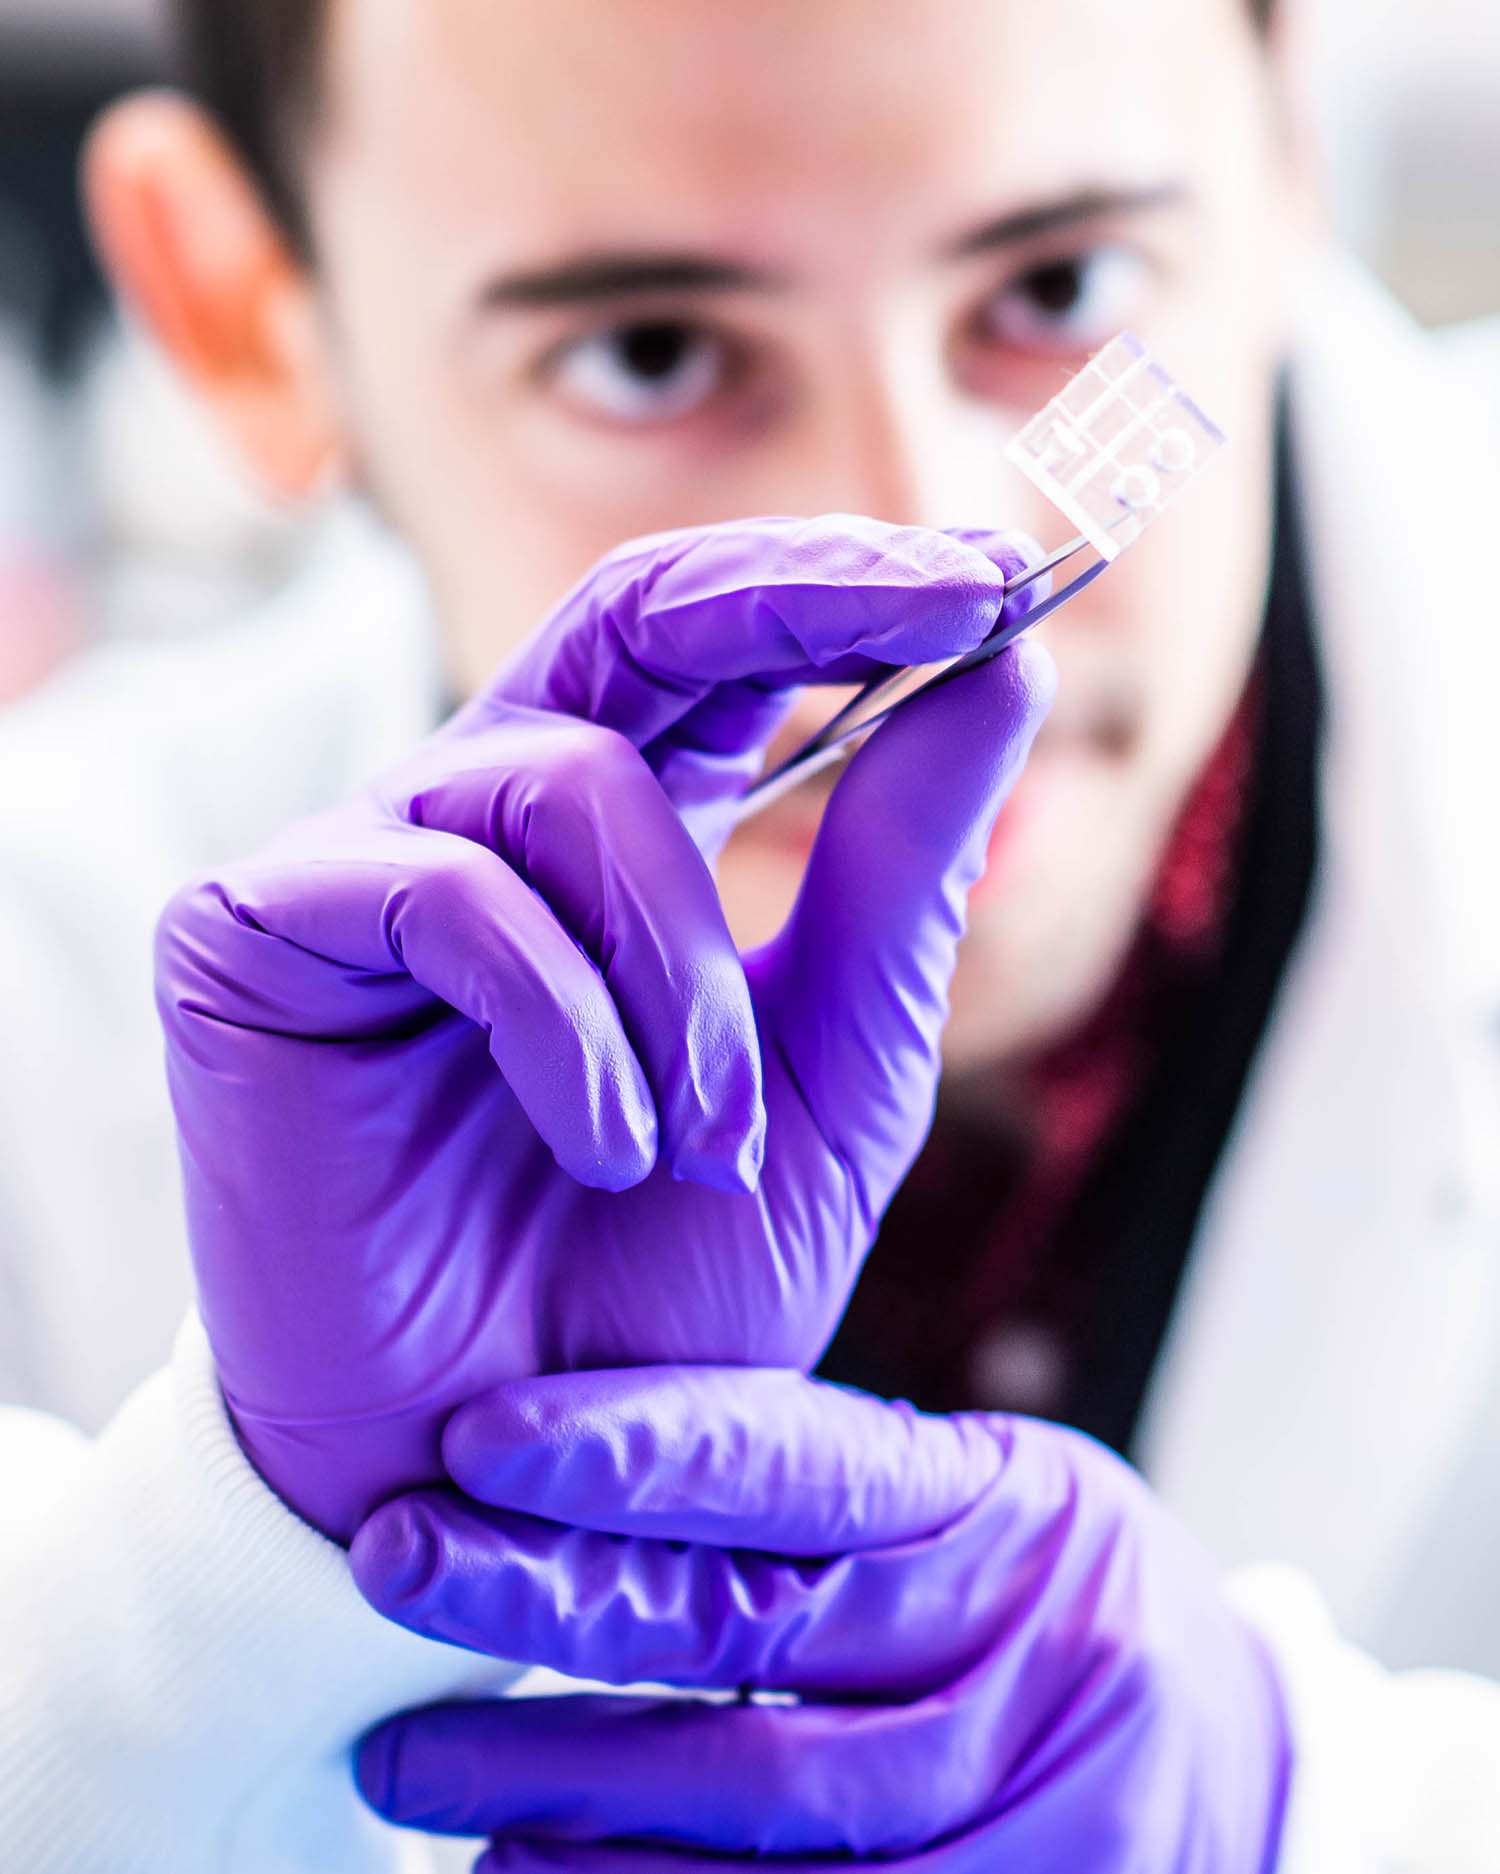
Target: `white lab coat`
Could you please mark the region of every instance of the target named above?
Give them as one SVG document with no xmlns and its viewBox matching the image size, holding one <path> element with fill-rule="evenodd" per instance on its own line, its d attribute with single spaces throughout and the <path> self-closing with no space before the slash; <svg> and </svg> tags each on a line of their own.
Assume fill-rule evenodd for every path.
<svg viewBox="0 0 1500 1874">
<path fill-rule="evenodd" d="M 1464 376 L 1358 275 L 1332 265 L 1314 287 L 1297 356 L 1295 413 L 1330 723 L 1321 785 L 1326 839 L 1314 903 L 1209 1203 L 1146 1413 L 1144 1457 L 1151 1478 L 1234 1574 L 1230 1591 L 1271 1640 L 1290 1690 L 1300 1754 L 1285 1873 L 1500 1871 L 1500 1686 L 1452 1673 L 1388 1674 L 1343 1642 L 1500 1673 L 1500 867 L 1491 820 L 1500 774 L 1500 623 L 1468 541 L 1488 544 L 1500 484 L 1500 333 Z M 93 1443 L 36 1412 L 0 1418 L 0 1864 L 42 1872 L 330 1874 L 387 1866 L 391 1838 L 360 1812 L 347 1783 L 348 1742 L 381 1713 L 476 1682 L 473 1662 L 385 1627 L 357 1601 L 338 1552 L 295 1521 L 249 1472 L 224 1421 L 201 1332 L 190 1321 L 171 1365 L 117 1412 L 124 1390 L 161 1361 L 188 1294 L 171 1136 L 149 995 L 149 930 L 179 880 L 337 796 L 411 744 L 434 720 L 441 687 L 420 585 L 402 554 L 352 522 L 268 617 L 203 645 L 110 655 L 74 670 L 0 724 L 0 979 L 7 991 L 0 1073 L 0 1389 L 13 1400 L 105 1433 Z"/>
</svg>

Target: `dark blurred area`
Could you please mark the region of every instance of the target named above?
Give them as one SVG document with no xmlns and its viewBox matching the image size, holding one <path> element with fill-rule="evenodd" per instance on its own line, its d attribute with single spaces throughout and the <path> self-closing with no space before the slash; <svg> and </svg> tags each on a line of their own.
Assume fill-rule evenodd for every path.
<svg viewBox="0 0 1500 1874">
<path fill-rule="evenodd" d="M 79 162 L 90 125 L 113 98 L 171 75 L 161 0 L 0 0 L 0 608 L 0 705 L 25 694 L 83 644 L 110 638 L 169 636 L 202 626 L 254 602 L 273 576 L 285 527 L 246 486 L 148 344 L 120 317 L 107 292 L 87 231 L 79 183 Z"/>
<path fill-rule="evenodd" d="M 111 99 L 130 86 L 161 76 L 162 50 L 147 21 L 128 10 L 119 20 L 84 9 L 47 25 L 13 0 L 0 0 L 0 307 L 35 348 L 36 359 L 53 375 L 75 362 L 105 307 L 104 289 L 83 222 L 77 179 L 79 154 L 88 125 Z"/>
<path fill-rule="evenodd" d="M 0 636 L 0 704 L 24 694 L 94 635 L 95 610 L 86 570 L 98 544 L 98 508 L 76 390 L 109 325 L 107 297 L 85 228 L 78 186 L 79 155 L 89 124 L 101 108 L 127 87 L 159 75 L 163 55 L 151 12 L 127 0 L 0 0 L 0 598 L 5 614 Z"/>
</svg>

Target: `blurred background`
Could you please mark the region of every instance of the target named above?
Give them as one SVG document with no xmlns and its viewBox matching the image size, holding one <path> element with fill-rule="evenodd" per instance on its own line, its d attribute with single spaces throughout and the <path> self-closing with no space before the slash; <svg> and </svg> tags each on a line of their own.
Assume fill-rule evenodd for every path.
<svg viewBox="0 0 1500 1874">
<path fill-rule="evenodd" d="M 75 175 L 79 142 L 92 114 L 118 90 L 162 73 L 165 55 L 158 0 L 0 0 L 0 701 L 24 691 L 82 643 L 102 637 L 173 634 L 230 614 L 278 579 L 296 548 L 295 530 L 240 482 L 142 346 L 111 319 L 78 214 Z M 1500 311 L 1500 3 L 1481 0 L 1290 0 L 1300 10 L 1303 60 L 1336 225 L 1422 321 L 1444 325 Z"/>
</svg>

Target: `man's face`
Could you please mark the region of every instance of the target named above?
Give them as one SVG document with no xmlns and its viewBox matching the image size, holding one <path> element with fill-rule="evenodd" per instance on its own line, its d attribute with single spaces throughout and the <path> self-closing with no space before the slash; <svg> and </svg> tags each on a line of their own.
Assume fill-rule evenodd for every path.
<svg viewBox="0 0 1500 1874">
<path fill-rule="evenodd" d="M 1238 0 L 881 0 L 631 1 L 333 0 L 308 186 L 322 302 L 351 454 L 368 486 L 423 559 L 438 596 L 460 685 L 475 687 L 594 560 L 626 536 L 746 514 L 856 511 L 898 522 L 1021 526 L 1050 546 L 1072 531 L 1003 461 L 1006 441 L 1086 357 L 1125 325 L 1137 330 L 1223 426 L 1232 441 L 1190 500 L 1045 630 L 1062 672 L 1058 708 L 998 836 L 955 994 L 954 1058 L 987 1060 L 1053 1031 L 1096 995 L 1127 938 L 1174 811 L 1226 723 L 1247 674 L 1266 582 L 1272 402 L 1294 195 L 1276 130 L 1269 65 Z M 820 801 L 815 792 L 746 829 L 723 862 L 724 894 L 746 939 L 768 934 L 791 901 Z"/>
</svg>

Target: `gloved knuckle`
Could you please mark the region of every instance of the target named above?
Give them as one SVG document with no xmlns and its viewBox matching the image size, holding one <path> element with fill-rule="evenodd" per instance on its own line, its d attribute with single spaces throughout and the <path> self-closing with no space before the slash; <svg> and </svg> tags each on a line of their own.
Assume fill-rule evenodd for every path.
<svg viewBox="0 0 1500 1874">
<path fill-rule="evenodd" d="M 1143 1630 L 1138 1630 L 1128 1651 L 1114 1654 L 1118 1697 L 1149 1736 L 1165 1724 L 1177 1726 L 1195 1701 L 1195 1675 L 1189 1672 L 1180 1649 L 1174 1645 L 1164 1630 L 1154 1630 L 1148 1623 Z"/>
<path fill-rule="evenodd" d="M 410 896 L 428 918 L 447 924 L 474 910 L 480 898 L 480 871 L 483 849 L 475 846 L 471 854 L 463 841 L 444 842 L 424 856 L 420 868 L 414 872 L 409 885 Z"/>
<path fill-rule="evenodd" d="M 155 932 L 156 956 L 159 964 L 174 956 L 179 961 L 198 954 L 198 946 L 210 938 L 219 945 L 238 928 L 258 929 L 243 881 L 230 874 L 205 874 L 185 885 L 172 895 L 157 921 Z"/>
<path fill-rule="evenodd" d="M 597 563 L 589 582 L 590 588 L 606 582 L 604 576 L 610 574 L 618 575 L 621 570 L 644 575 L 662 560 L 676 557 L 699 530 L 685 529 L 662 534 L 632 536 L 614 546 Z"/>
<path fill-rule="evenodd" d="M 1040 542 L 1031 534 L 1015 529 L 1005 529 L 998 534 L 989 556 L 997 567 L 1007 578 L 1011 578 L 1044 557 L 1044 550 Z"/>
<path fill-rule="evenodd" d="M 165 1017 L 170 1020 L 184 1000 L 189 988 L 201 975 L 197 937 L 211 913 L 212 900 L 202 882 L 183 887 L 173 895 L 158 918 L 154 931 L 153 952 L 159 1004 Z"/>
<path fill-rule="evenodd" d="M 199 879 L 186 884 L 173 893 L 159 915 L 155 929 L 158 951 L 175 940 L 178 934 L 194 927 L 203 917 L 210 900 L 211 880 Z"/>
<path fill-rule="evenodd" d="M 1088 1434 L 1066 1427 L 1055 1427 L 1055 1434 L 1083 1488 L 1100 1504 L 1115 1504 L 1124 1509 L 1131 1508 L 1144 1493 L 1144 1487 L 1136 1471 L 1117 1453 Z"/>
<path fill-rule="evenodd" d="M 545 749 L 536 751 L 534 771 L 544 800 L 595 806 L 621 788 L 635 788 L 646 769 L 639 753 L 626 737 L 605 726 L 576 720 L 549 739 Z"/>
</svg>

